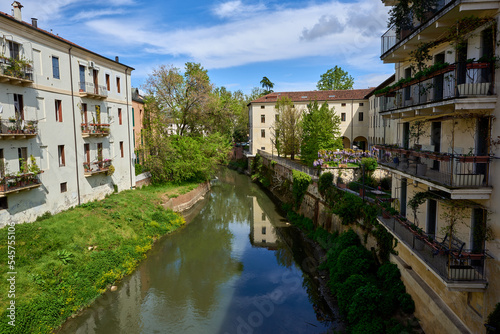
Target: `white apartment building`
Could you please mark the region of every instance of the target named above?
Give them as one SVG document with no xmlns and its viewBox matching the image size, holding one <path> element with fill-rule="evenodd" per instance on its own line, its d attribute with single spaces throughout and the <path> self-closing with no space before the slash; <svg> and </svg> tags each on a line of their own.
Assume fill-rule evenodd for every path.
<svg viewBox="0 0 500 334">
<path fill-rule="evenodd" d="M 498 75 L 499 15 L 500 1 L 464 0 L 438 0 L 421 18 L 414 17 L 404 25 L 391 27 L 382 37 L 382 61 L 395 64 L 395 77 L 378 87 L 371 98 L 372 129 L 370 135 L 380 152 L 380 166 L 391 173 L 393 205 L 401 215 L 379 220 L 398 240 L 397 255 L 392 255 L 390 259 L 400 267 L 406 288 L 416 302 L 416 315 L 426 333 L 486 333 L 485 322 L 500 300 L 500 186 L 499 141 L 500 135 L 498 90 L 500 79 Z M 409 204 L 419 198 L 423 199 L 415 214 Z M 398 1 L 386 0 L 386 6 L 398 6 Z M 385 126 L 379 127 L 379 116 L 384 118 Z"/>
<path fill-rule="evenodd" d="M 133 170 L 133 149 L 130 76 L 133 69 L 119 62 L 118 58 L 111 60 L 37 27 L 37 22 L 34 18 L 31 23 L 22 21 L 21 3 L 14 1 L 12 15 L 0 12 L 0 184 L 0 228 L 9 222 L 19 223 L 32 221 L 45 212 L 55 213 L 82 203 L 101 198 L 115 190 L 129 189 L 135 185 L 135 176 Z"/>
<path fill-rule="evenodd" d="M 312 101 L 317 101 L 320 105 L 327 101 L 329 108 L 334 108 L 335 112 L 341 119 L 340 127 L 344 145 L 345 148 L 351 148 L 368 149 L 368 137 L 369 121 L 368 117 L 369 107 L 368 94 L 373 91 L 373 87 L 368 89 L 339 90 L 323 91 L 285 92 L 274 92 L 261 97 L 249 103 L 250 152 L 251 156 L 257 154 L 257 150 L 273 153 L 275 149 L 272 144 L 272 128 L 277 115 L 276 104 L 281 97 L 287 96 L 298 110 L 305 110 L 308 104 Z"/>
</svg>

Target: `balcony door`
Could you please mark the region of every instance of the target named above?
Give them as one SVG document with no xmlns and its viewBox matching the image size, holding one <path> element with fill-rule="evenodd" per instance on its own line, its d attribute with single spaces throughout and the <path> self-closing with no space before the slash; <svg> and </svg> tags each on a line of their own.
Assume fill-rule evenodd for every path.
<svg viewBox="0 0 500 334">
<path fill-rule="evenodd" d="M 489 118 L 487 117 L 482 117 L 477 119 L 476 128 L 476 141 L 475 145 L 476 155 L 480 156 L 484 156 L 488 154 L 488 140 L 490 131 Z M 486 176 L 487 168 L 487 164 L 483 163 L 475 163 L 475 170 L 477 174 L 482 174 Z"/>
<path fill-rule="evenodd" d="M 434 87 L 433 88 L 434 94 L 433 99 L 434 101 L 438 101 L 443 99 L 444 74 L 443 74 L 436 76 L 433 80 Z M 445 53 L 441 53 L 434 56 L 434 64 L 444 63 L 445 61 Z"/>
<path fill-rule="evenodd" d="M 79 65 L 79 72 L 80 86 L 80 90 L 81 92 L 85 92 L 85 66 L 81 65 Z"/>
<path fill-rule="evenodd" d="M 400 199 L 400 214 L 405 217 L 406 217 L 407 199 L 407 180 L 406 178 L 402 178 L 401 180 Z"/>
<path fill-rule="evenodd" d="M 435 152 L 439 153 L 441 149 L 440 147 L 441 143 L 441 122 L 432 122 L 431 125 L 431 143 L 434 147 L 434 152 Z M 432 169 L 439 171 L 440 169 L 440 165 L 439 161 L 435 160 L 433 160 L 433 165 Z"/>
<path fill-rule="evenodd" d="M 403 122 L 403 148 L 405 149 L 409 149 L 410 130 L 410 124 L 409 122 L 405 122 L 404 124 Z"/>
<path fill-rule="evenodd" d="M 426 232 L 427 234 L 433 237 L 435 237 L 436 232 L 437 220 L 437 201 L 432 199 L 428 199 L 427 202 L 427 213 Z"/>
<path fill-rule="evenodd" d="M 95 69 L 93 69 L 93 78 L 94 90 L 94 94 L 98 94 L 99 93 L 98 88 L 98 71 Z"/>
</svg>

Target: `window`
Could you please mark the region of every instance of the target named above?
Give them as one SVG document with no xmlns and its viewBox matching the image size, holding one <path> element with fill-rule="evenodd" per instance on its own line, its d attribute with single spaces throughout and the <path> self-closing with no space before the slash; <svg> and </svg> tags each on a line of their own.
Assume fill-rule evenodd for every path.
<svg viewBox="0 0 500 334">
<path fill-rule="evenodd" d="M 2 162 L 3 166 L 5 166 L 4 157 L 4 153 L 3 149 L 0 149 L 0 161 Z M 5 168 L 0 168 L 0 178 L 4 178 L 5 176 Z"/>
<path fill-rule="evenodd" d="M 124 148 L 123 141 L 120 141 L 119 145 L 120 149 L 120 153 L 122 158 L 124 157 Z"/>
<path fill-rule="evenodd" d="M 265 106 L 263 105 L 261 105 L 261 109 L 265 109 Z"/>
<path fill-rule="evenodd" d="M 346 121 L 346 113 L 341 113 L 341 121 Z"/>
<path fill-rule="evenodd" d="M 82 103 L 82 110 L 84 123 L 87 125 L 88 123 L 87 106 L 87 104 L 86 103 Z"/>
<path fill-rule="evenodd" d="M 64 183 L 60 183 L 60 189 L 61 193 L 63 193 L 67 191 L 67 182 L 62 182 Z"/>
<path fill-rule="evenodd" d="M 266 215 L 263 211 L 261 215 L 261 220 L 264 221 L 266 221 Z"/>
<path fill-rule="evenodd" d="M 261 115 L 261 123 L 265 123 L 265 115 Z"/>
<path fill-rule="evenodd" d="M 85 145 L 84 143 L 84 147 L 85 161 L 88 165 L 87 164 L 87 169 L 90 169 L 90 144 L 86 143 Z"/>
<path fill-rule="evenodd" d="M 341 106 L 344 107 L 346 106 L 346 103 L 341 103 Z"/>
<path fill-rule="evenodd" d="M 63 121 L 62 114 L 62 101 L 60 100 L 55 100 L 55 114 L 56 122 L 61 122 Z"/>
<path fill-rule="evenodd" d="M 64 145 L 59 145 L 58 148 L 58 153 L 59 165 L 60 167 L 65 166 L 65 154 Z"/>
<path fill-rule="evenodd" d="M 358 119 L 361 123 L 362 122 L 364 117 L 363 112 L 359 112 L 358 117 Z"/>
<path fill-rule="evenodd" d="M 19 120 L 24 120 L 24 110 L 23 95 L 19 94 L 13 94 L 14 100 L 14 109 L 15 107 L 16 118 L 21 119 Z"/>
<path fill-rule="evenodd" d="M 135 117 L 134 113 L 135 115 L 134 108 L 132 108 L 132 116 L 133 124 L 132 124 L 134 128 L 135 126 Z"/>
<path fill-rule="evenodd" d="M 360 105 L 358 106 L 364 106 L 364 103 L 362 102 L 358 104 Z"/>
<path fill-rule="evenodd" d="M 266 227 L 264 227 L 266 226 L 262 227 L 262 234 L 265 235 L 266 233 Z"/>
<path fill-rule="evenodd" d="M 264 138 L 265 138 L 265 131 L 263 128 L 261 131 L 261 137 Z"/>
<path fill-rule="evenodd" d="M 120 77 L 118 77 L 116 78 L 117 92 L 119 93 L 121 92 L 120 81 Z"/>
<path fill-rule="evenodd" d="M 12 41 L 9 41 L 9 43 L 10 57 L 15 59 L 19 59 L 20 49 L 20 44 Z"/>
<path fill-rule="evenodd" d="M 107 90 L 110 91 L 110 75 L 108 74 L 106 74 L 105 77 Z"/>
<path fill-rule="evenodd" d="M 119 125 L 122 125 L 122 109 L 120 108 L 118 108 L 118 113 Z"/>
<path fill-rule="evenodd" d="M 18 149 L 19 168 L 19 170 L 20 170 L 24 169 L 27 173 L 28 156 L 27 151 L 27 147 L 21 147 L 19 148 Z"/>
<path fill-rule="evenodd" d="M 4 197 L 0 198 L 0 210 L 8 209 L 8 206 L 7 197 Z"/>
<path fill-rule="evenodd" d="M 53 74 L 53 78 L 58 79 L 60 79 L 59 64 L 59 58 L 54 56 L 52 56 L 52 64 Z"/>
</svg>

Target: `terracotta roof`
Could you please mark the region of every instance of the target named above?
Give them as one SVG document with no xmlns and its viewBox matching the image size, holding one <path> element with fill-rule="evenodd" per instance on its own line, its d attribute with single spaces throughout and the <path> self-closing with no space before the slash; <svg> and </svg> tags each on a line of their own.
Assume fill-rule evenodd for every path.
<svg viewBox="0 0 500 334">
<path fill-rule="evenodd" d="M 72 42 L 52 33 L 37 27 L 34 27 L 33 25 L 23 21 L 20 21 L 16 19 L 12 16 L 4 12 L 0 11 L 0 17 L 4 17 L 13 21 L 19 24 L 23 25 L 27 27 L 35 30 L 49 36 L 67 44 L 71 45 L 85 51 L 93 54 L 100 57 L 114 62 L 127 67 L 133 70 L 135 69 L 122 63 L 117 62 L 114 60 L 103 56 L 95 52 L 91 51 Z"/>
<path fill-rule="evenodd" d="M 307 102 L 316 100 L 319 101 L 351 100 L 359 100 L 366 99 L 366 96 L 374 90 L 374 88 L 370 88 L 366 89 L 338 90 L 311 91 L 295 92 L 275 92 L 268 94 L 250 102 L 251 103 L 257 103 L 270 102 L 275 103 L 280 98 L 284 96 L 288 96 L 293 102 Z"/>
</svg>

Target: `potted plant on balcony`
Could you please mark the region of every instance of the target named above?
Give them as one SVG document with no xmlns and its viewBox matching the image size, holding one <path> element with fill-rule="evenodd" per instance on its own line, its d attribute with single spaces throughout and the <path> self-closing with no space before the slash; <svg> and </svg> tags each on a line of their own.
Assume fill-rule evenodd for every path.
<svg viewBox="0 0 500 334">
<path fill-rule="evenodd" d="M 0 191 L 6 191 L 7 177 L 6 169 L 7 171 L 7 163 L 3 160 L 5 159 L 0 159 Z"/>
</svg>

